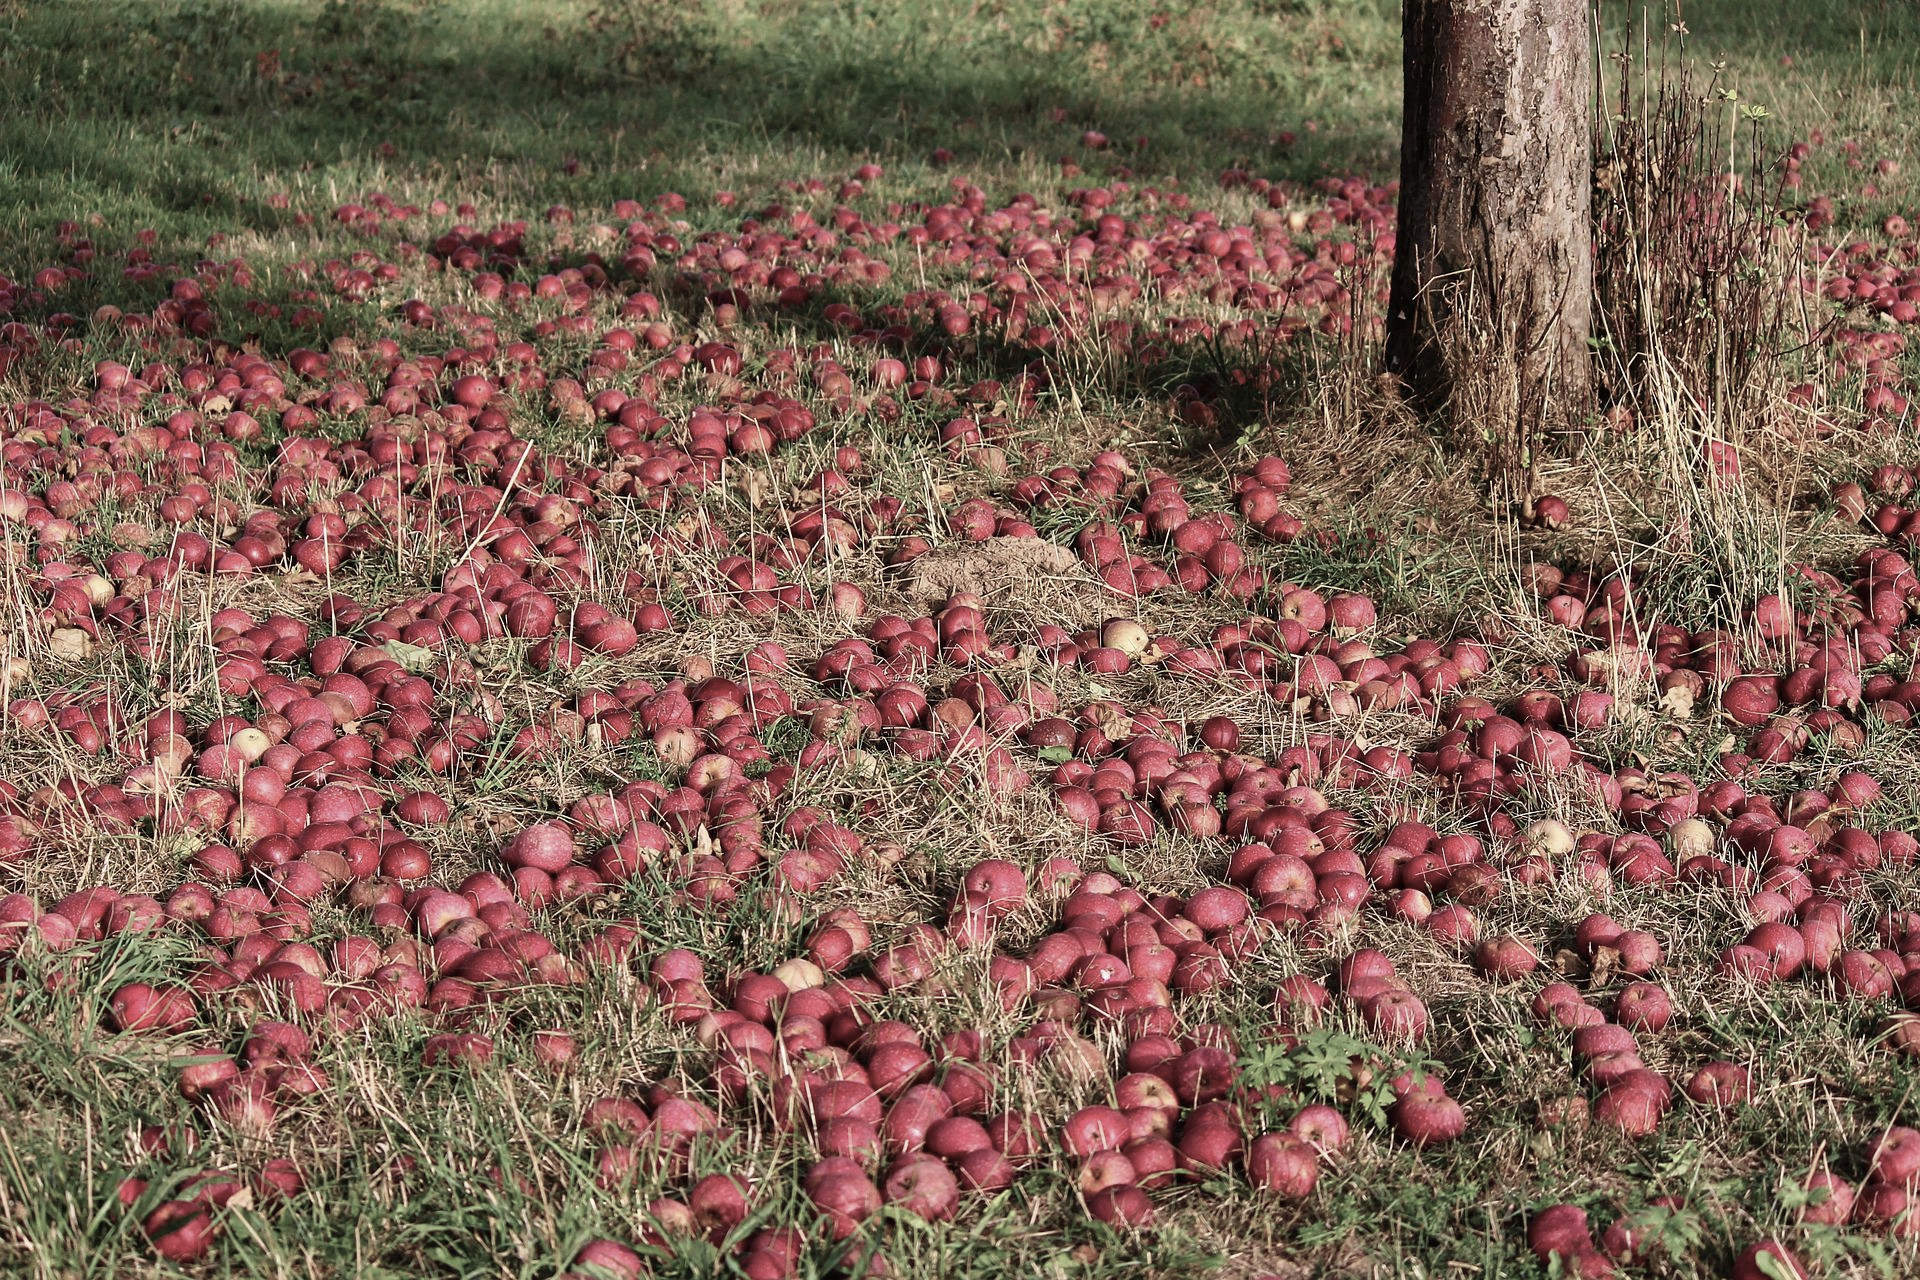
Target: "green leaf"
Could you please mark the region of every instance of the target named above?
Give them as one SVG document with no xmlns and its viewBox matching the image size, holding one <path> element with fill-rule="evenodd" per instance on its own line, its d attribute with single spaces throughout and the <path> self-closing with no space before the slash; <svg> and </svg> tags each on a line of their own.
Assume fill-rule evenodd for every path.
<svg viewBox="0 0 1920 1280">
<path fill-rule="evenodd" d="M 406 643 L 396 640 L 385 642 L 382 648 L 387 654 L 409 671 L 421 671 L 431 669 L 435 662 L 435 655 L 431 649 Z"/>
</svg>

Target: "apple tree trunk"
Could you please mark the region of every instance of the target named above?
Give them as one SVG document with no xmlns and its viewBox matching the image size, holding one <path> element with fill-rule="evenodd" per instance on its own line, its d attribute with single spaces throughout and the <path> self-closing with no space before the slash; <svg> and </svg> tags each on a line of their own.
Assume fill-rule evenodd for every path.
<svg viewBox="0 0 1920 1280">
<path fill-rule="evenodd" d="M 1458 440 L 1484 439 L 1506 470 L 1531 463 L 1548 431 L 1579 423 L 1590 407 L 1591 225 L 1591 125 L 1590 0 L 1403 0 L 1405 98 L 1398 224 L 1386 339 L 1386 361 L 1417 405 L 1446 410 Z"/>
</svg>

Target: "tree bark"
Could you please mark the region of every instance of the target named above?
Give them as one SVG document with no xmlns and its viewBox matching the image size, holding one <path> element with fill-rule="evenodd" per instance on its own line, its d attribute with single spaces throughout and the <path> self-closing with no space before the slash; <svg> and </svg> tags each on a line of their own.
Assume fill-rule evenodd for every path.
<svg viewBox="0 0 1920 1280">
<path fill-rule="evenodd" d="M 1387 366 L 1424 408 L 1448 407 L 1458 433 L 1480 432 L 1513 463 L 1537 451 L 1543 430 L 1578 422 L 1590 408 L 1591 224 L 1591 46 L 1589 0 L 1403 0 L 1405 106 L 1397 235 L 1386 339 Z"/>
</svg>

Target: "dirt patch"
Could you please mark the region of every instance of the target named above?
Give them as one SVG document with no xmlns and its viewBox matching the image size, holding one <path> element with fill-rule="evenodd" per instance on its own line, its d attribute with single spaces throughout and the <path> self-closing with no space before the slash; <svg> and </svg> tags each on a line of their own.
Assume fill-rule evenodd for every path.
<svg viewBox="0 0 1920 1280">
<path fill-rule="evenodd" d="M 981 542 L 937 547 L 909 563 L 903 572 L 900 588 L 917 606 L 934 608 L 956 593 L 975 593 L 993 607 L 1016 607 L 1060 625 L 1084 626 L 1123 611 L 1118 597 L 1096 580 L 1070 549 L 1037 537 L 993 537 Z"/>
</svg>

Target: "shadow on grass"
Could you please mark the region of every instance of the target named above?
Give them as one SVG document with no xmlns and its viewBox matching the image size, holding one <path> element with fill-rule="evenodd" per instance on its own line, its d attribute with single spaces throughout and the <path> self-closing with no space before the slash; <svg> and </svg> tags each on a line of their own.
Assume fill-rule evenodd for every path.
<svg viewBox="0 0 1920 1280">
<path fill-rule="evenodd" d="M 1121 166 L 1159 175 L 1204 173 L 1238 163 L 1281 176 L 1387 161 L 1397 127 L 1378 95 L 1398 77 L 1387 0 L 1235 0 L 1215 6 L 1138 2 L 1018 6 L 986 0 L 804 0 L 784 6 L 568 0 L 530 6 L 498 0 L 334 0 L 299 6 L 263 0 L 79 0 L 0 13 L 0 186 L 11 188 L 0 214 L 23 232 L 92 212 L 195 230 L 254 211 L 263 188 L 281 184 L 320 198 L 346 199 L 373 185 L 416 177 L 445 184 L 448 195 L 514 195 L 581 203 L 759 178 L 823 175 L 867 157 L 911 167 L 942 146 L 961 164 L 1050 167 L 1069 155 L 1097 175 Z M 1112 150 L 1091 151 L 1079 141 L 1088 128 L 1111 136 Z"/>
<path fill-rule="evenodd" d="M 1292 178 L 1389 165 L 1396 128 L 1397 10 L 1390 0 L 1109 0 L 1022 6 L 997 0 L 805 0 L 753 9 L 724 0 L 672 5 L 649 0 L 334 0 L 296 5 L 264 0 L 79 0 L 0 13 L 0 234 L 0 271 L 47 262 L 58 223 L 78 219 L 104 247 L 123 243 L 137 227 L 157 229 L 156 257 L 179 262 L 208 253 L 210 235 L 230 237 L 212 256 L 248 251 L 247 235 L 270 237 L 289 254 L 339 254 L 296 221 L 383 187 L 406 199 L 473 199 L 481 224 L 562 203 L 591 208 L 677 189 L 695 197 L 694 222 L 731 225 L 740 218 L 696 199 L 718 187 L 842 176 L 869 158 L 890 170 L 871 195 L 920 199 L 945 189 L 931 152 L 951 150 L 953 172 L 987 183 L 1080 186 L 1132 175 L 1140 183 L 1208 179 L 1227 166 Z M 1125 371 L 1133 395 L 1158 400 L 1191 383 L 1239 407 L 1227 422 L 1257 419 L 1261 406 L 1225 388 L 1254 356 L 1195 344 L 1154 368 Z M 223 318 L 222 337 L 257 339 L 265 350 L 322 344 L 359 312 L 334 306 L 321 329 L 297 331 L 237 315 Z M 1009 381 L 1040 357 L 1038 350 L 974 345 L 968 366 Z M 759 316 L 808 340 L 836 336 L 818 310 L 838 297 L 823 296 L 803 313 Z M 104 274 L 84 292 L 106 302 L 125 287 Z M 1107 134 L 1108 146 L 1087 145 L 1086 130 Z"/>
<path fill-rule="evenodd" d="M 0 0 L 0 271 L 45 263 L 60 220 L 99 221 L 87 231 L 109 247 L 144 226 L 160 232 L 155 255 L 175 261 L 207 253 L 210 234 L 271 236 L 289 254 L 332 252 L 296 221 L 376 189 L 475 201 L 481 223 L 562 203 L 595 209 L 617 199 L 842 175 L 867 158 L 889 166 L 876 198 L 922 199 L 943 186 L 928 154 L 950 149 L 956 172 L 987 183 L 1074 186 L 1130 175 L 1142 183 L 1210 177 L 1230 165 L 1297 180 L 1339 170 L 1390 172 L 1398 119 L 1398 14 L 1393 0 L 686 0 L 91 0 L 9 6 Z M 1707 42 L 1784 32 L 1804 57 L 1861 63 L 1889 81 L 1913 65 L 1888 39 L 1916 21 L 1884 0 L 1758 0 L 1699 17 Z M 1229 406 L 1225 434 L 1273 408 L 1234 387 L 1259 354 L 1193 347 L 1163 369 L 1133 371 L 1138 394 L 1156 399 L 1195 382 Z M 981 352 L 983 368 L 1010 378 L 1037 353 Z M 740 216 L 701 204 L 688 217 L 715 227 Z M 830 332 L 818 316 L 781 317 L 816 335 Z M 1087 146 L 1084 131 L 1100 130 L 1111 145 Z"/>
</svg>

